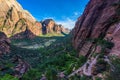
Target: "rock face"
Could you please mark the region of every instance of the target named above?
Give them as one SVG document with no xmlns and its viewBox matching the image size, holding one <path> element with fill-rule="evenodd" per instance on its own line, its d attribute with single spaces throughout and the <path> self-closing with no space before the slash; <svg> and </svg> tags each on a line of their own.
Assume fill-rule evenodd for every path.
<svg viewBox="0 0 120 80">
<path fill-rule="evenodd" d="M 28 39 L 32 39 L 36 37 L 36 35 L 35 35 L 27 28 L 24 32 L 18 33 L 11 37 L 11 39 L 22 39 L 27 38 Z"/>
<path fill-rule="evenodd" d="M 91 41 L 88 40 L 93 39 L 100 39 L 100 40 L 102 39 L 113 42 L 114 43 L 114 47 L 111 49 L 113 50 L 109 49 L 108 50 L 109 52 L 113 54 L 120 55 L 120 0 L 90 0 L 83 14 L 79 17 L 77 22 L 76 23 L 75 27 L 72 32 L 73 34 L 73 46 L 78 50 L 80 55 L 84 55 L 88 56 L 93 50 L 95 48 L 93 48 L 96 43 L 97 42 Z M 100 52 L 98 51 L 102 48 L 100 46 L 96 46 L 96 48 L 94 52 Z"/>
<path fill-rule="evenodd" d="M 69 31 L 60 25 L 58 25 L 51 19 L 47 19 L 45 20 L 41 23 L 36 21 L 36 19 L 27 11 L 23 9 L 19 3 L 15 0 L 0 0 L 0 31 L 4 32 L 8 37 L 14 36 L 16 34 L 21 33 L 25 31 L 26 31 L 27 27 L 34 35 L 38 36 L 43 33 L 43 34 L 52 33 L 61 33 L 62 29 L 64 33 L 64 31 Z"/>
<path fill-rule="evenodd" d="M 10 41 L 7 37 L 3 32 L 0 32 L 0 55 L 7 53 L 11 52 L 10 51 Z"/>
<path fill-rule="evenodd" d="M 39 35 L 41 34 L 41 30 L 42 26 L 41 23 L 36 22 L 35 18 L 27 11 L 23 9 L 19 3 L 18 4 L 16 0 L 0 0 L 0 31 L 5 32 L 6 35 L 9 36 L 25 31 L 27 27 L 31 30 L 31 33 L 32 31 L 35 35 Z"/>
<path fill-rule="evenodd" d="M 47 19 L 41 22 L 42 24 L 42 30 L 43 34 L 54 33 L 56 33 L 61 34 L 62 32 L 67 33 L 69 33 L 69 29 L 65 28 L 60 24 L 59 25 L 55 23 L 55 21 L 51 19 Z"/>
</svg>

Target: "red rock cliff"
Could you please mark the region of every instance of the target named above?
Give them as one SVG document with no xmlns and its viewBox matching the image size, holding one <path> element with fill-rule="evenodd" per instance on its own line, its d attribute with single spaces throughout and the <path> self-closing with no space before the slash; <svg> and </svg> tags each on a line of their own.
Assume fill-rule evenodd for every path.
<svg viewBox="0 0 120 80">
<path fill-rule="evenodd" d="M 77 22 L 76 23 L 75 27 L 73 31 L 73 46 L 80 52 L 78 53 L 84 55 L 88 55 L 93 51 L 94 47 L 93 49 L 94 42 L 87 41 L 90 39 L 107 39 L 112 40 L 110 41 L 114 43 L 114 48 L 113 46 L 112 50 L 109 50 L 110 53 L 120 55 L 120 0 L 90 0 L 83 14 L 79 17 Z M 98 45 L 97 47 L 96 52 L 99 51 L 100 47 Z"/>
</svg>

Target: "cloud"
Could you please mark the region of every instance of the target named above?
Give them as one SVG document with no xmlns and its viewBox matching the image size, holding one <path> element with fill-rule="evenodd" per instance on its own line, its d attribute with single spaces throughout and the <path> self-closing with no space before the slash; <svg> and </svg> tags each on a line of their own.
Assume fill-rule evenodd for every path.
<svg viewBox="0 0 120 80">
<path fill-rule="evenodd" d="M 48 19 L 53 19 L 57 24 L 61 24 L 62 25 L 66 28 L 70 29 L 74 28 L 75 22 L 76 21 L 71 18 L 67 17 L 61 20 L 56 20 L 55 17 L 44 17 L 43 20 Z"/>
<path fill-rule="evenodd" d="M 44 17 L 43 20 L 46 19 L 53 19 L 57 24 L 61 24 L 62 25 L 66 28 L 73 29 L 75 25 L 75 23 L 77 20 L 77 18 L 83 13 L 81 13 L 77 11 L 73 12 L 73 15 L 68 17 L 64 16 L 63 15 L 61 20 L 57 19 L 54 17 Z"/>
<path fill-rule="evenodd" d="M 77 16 L 79 15 L 79 12 L 74 12 L 74 15 Z"/>
<path fill-rule="evenodd" d="M 75 21 L 69 18 L 66 18 L 66 20 L 60 21 L 56 21 L 57 24 L 62 24 L 65 28 L 69 28 L 70 29 L 74 28 L 75 22 Z"/>
</svg>

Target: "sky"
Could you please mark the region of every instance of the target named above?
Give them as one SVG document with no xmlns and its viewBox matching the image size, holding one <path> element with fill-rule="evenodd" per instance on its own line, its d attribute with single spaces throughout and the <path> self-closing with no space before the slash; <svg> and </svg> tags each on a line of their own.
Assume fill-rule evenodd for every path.
<svg viewBox="0 0 120 80">
<path fill-rule="evenodd" d="M 76 22 L 78 17 L 82 14 L 89 0 L 17 0 L 22 6 L 25 10 L 27 10 L 39 21 L 46 19 L 54 19 L 56 23 L 61 24 L 65 27 L 71 29 L 74 27 L 75 22 Z"/>
</svg>

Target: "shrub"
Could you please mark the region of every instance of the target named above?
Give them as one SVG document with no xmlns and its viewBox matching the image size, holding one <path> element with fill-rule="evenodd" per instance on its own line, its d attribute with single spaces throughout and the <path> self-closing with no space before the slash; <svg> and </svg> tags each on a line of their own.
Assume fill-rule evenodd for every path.
<svg viewBox="0 0 120 80">
<path fill-rule="evenodd" d="M 1 78 L 0 79 L 1 80 L 17 80 L 19 79 L 8 74 L 7 74 Z"/>
<path fill-rule="evenodd" d="M 41 73 L 39 72 L 40 71 L 36 69 L 33 69 L 29 70 L 24 76 L 23 74 L 22 80 L 39 80 L 41 76 L 40 77 Z"/>
</svg>

